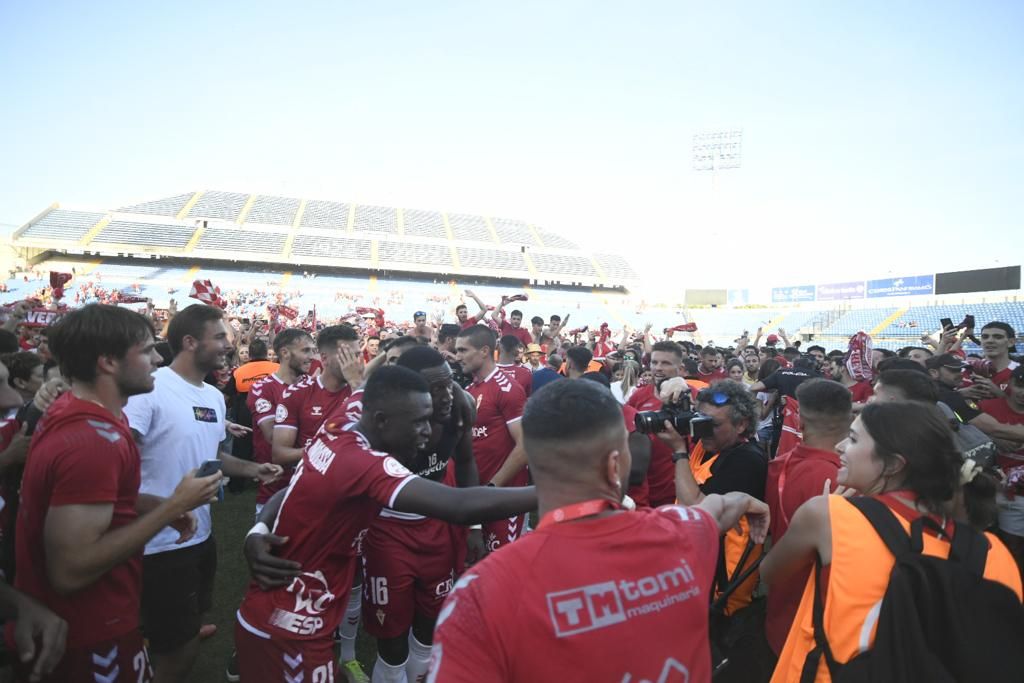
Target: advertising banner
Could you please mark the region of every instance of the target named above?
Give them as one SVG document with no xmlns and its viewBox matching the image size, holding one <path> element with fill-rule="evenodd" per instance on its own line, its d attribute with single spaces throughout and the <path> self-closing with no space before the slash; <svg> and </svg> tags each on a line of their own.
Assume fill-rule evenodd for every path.
<svg viewBox="0 0 1024 683">
<path fill-rule="evenodd" d="M 865 294 L 865 284 L 863 280 L 858 282 L 853 282 L 826 284 L 817 286 L 817 293 L 816 297 L 818 301 L 829 301 L 864 298 Z"/>
<path fill-rule="evenodd" d="M 926 275 L 910 276 L 872 280 L 867 282 L 867 298 L 879 298 L 916 295 L 930 295 L 934 293 L 934 275 Z"/>
<path fill-rule="evenodd" d="M 804 286 L 772 288 L 772 303 L 785 303 L 808 302 L 815 300 L 815 286 L 810 285 Z"/>
</svg>

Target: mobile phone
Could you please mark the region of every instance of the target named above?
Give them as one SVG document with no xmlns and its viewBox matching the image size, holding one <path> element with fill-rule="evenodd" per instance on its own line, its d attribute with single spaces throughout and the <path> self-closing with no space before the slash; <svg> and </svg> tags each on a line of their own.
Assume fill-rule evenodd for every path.
<svg viewBox="0 0 1024 683">
<path fill-rule="evenodd" d="M 973 315 L 966 315 L 963 323 L 963 327 L 967 329 L 973 329 L 975 325 L 975 319 Z"/>
<path fill-rule="evenodd" d="M 210 476 L 221 471 L 222 467 L 222 462 L 218 459 L 205 461 L 196 472 L 196 478 L 202 478 Z"/>
<path fill-rule="evenodd" d="M 949 329 L 953 327 L 952 319 L 948 318 L 941 318 L 940 323 L 944 331 Z"/>
</svg>

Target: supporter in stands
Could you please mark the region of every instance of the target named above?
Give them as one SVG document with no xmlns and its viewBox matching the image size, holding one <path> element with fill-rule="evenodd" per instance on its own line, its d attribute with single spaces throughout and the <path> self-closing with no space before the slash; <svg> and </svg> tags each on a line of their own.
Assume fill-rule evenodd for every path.
<svg viewBox="0 0 1024 683">
<path fill-rule="evenodd" d="M 719 536 L 747 514 L 756 539 L 764 540 L 765 506 L 745 495 L 711 496 L 693 508 L 678 507 L 632 512 L 619 510 L 629 472 L 630 459 L 620 406 L 606 391 L 589 382 L 565 381 L 537 392 L 527 408 L 524 428 L 532 472 L 537 484 L 542 520 L 536 531 L 501 552 L 492 554 L 460 579 L 449 596 L 435 636 L 436 650 L 430 679 L 439 683 L 490 681 L 525 682 L 541 679 L 554 681 L 619 679 L 656 680 L 664 676 L 666 662 L 674 662 L 694 680 L 711 680 L 706 600 L 675 597 L 704 594 L 715 573 Z M 602 628 L 581 628 L 587 607 L 579 601 L 588 586 L 622 585 L 629 609 L 639 597 L 632 583 L 645 577 L 670 576 L 657 598 L 662 607 L 636 620 L 611 620 Z M 621 647 L 624 642 L 644 643 L 642 648 Z"/>
<path fill-rule="evenodd" d="M 523 346 L 519 339 L 512 335 L 505 335 L 498 340 L 498 350 L 497 367 L 520 386 L 528 398 L 532 389 L 532 374 L 530 370 L 522 366 L 519 362 L 522 356 Z"/>
<path fill-rule="evenodd" d="M 30 402 L 44 383 L 44 363 L 38 354 L 29 352 L 18 352 L 2 356 L 2 361 L 8 371 L 8 384 L 22 397 L 22 403 Z"/>
<path fill-rule="evenodd" d="M 792 450 L 773 459 L 768 466 L 765 500 L 770 509 L 770 534 L 773 545 L 780 542 L 798 509 L 807 501 L 821 494 L 828 483 L 835 484 L 840 463 L 836 447 L 848 435 L 852 417 L 852 400 L 849 390 L 835 382 L 816 377 L 800 384 L 797 390 L 797 399 L 802 407 L 800 417 L 801 443 Z M 769 644 L 776 655 L 781 652 L 795 615 L 810 571 L 802 570 L 796 574 L 773 585 L 768 597 L 765 628 Z"/>
<path fill-rule="evenodd" d="M 565 378 L 560 372 L 563 362 L 562 357 L 555 353 L 550 353 L 547 357 L 547 363 L 545 366 L 533 373 L 532 382 L 532 390 L 536 391 L 547 384 L 553 381 Z"/>
<path fill-rule="evenodd" d="M 543 351 L 540 345 L 535 343 L 527 344 L 526 351 L 526 357 L 527 363 L 523 366 L 532 373 L 536 372 L 544 367 L 541 362 Z"/>
<path fill-rule="evenodd" d="M 202 466 L 205 461 L 220 459 L 222 472 L 229 476 L 271 481 L 281 474 L 280 466 L 243 461 L 218 450 L 226 432 L 224 400 L 220 392 L 202 381 L 209 373 L 223 367 L 231 346 L 221 308 L 196 303 L 182 310 L 171 320 L 167 338 L 175 355 L 172 364 L 154 373 L 154 391 L 133 396 L 123 410 L 141 452 L 142 494 L 169 497 L 183 474 Z M 200 635 L 212 635 L 215 625 L 201 633 L 201 616 L 211 608 L 216 556 L 209 505 L 196 509 L 197 526 L 193 537 L 183 543 L 173 529 L 164 529 L 147 543 L 143 565 L 142 615 L 145 634 L 155 657 L 158 682 L 187 681 L 198 651 Z"/>
<path fill-rule="evenodd" d="M 821 648 L 815 648 L 813 615 L 816 591 L 820 590 L 828 608 L 822 623 L 831 653 L 837 663 L 844 663 L 871 646 L 875 634 L 870 625 L 884 594 L 895 560 L 865 515 L 841 495 L 817 496 L 797 510 L 787 531 L 762 564 L 761 571 L 770 588 L 800 572 L 809 571 L 819 560 L 820 568 L 807 585 L 772 681 L 796 681 L 808 669 L 821 680 L 829 680 Z M 836 481 L 882 503 L 903 525 L 925 515 L 950 539 L 955 531 L 947 513 L 958 490 L 962 490 L 969 509 L 974 505 L 975 481 L 961 484 L 962 459 L 955 448 L 945 419 L 935 407 L 909 401 L 868 404 L 851 426 L 849 437 L 839 445 L 840 466 Z M 1007 549 L 993 534 L 985 534 L 990 545 L 983 575 L 1010 588 L 1018 604 L 1021 599 L 1021 579 Z M 949 543 L 944 538 L 925 533 L 923 553 L 943 557 L 950 553 Z M 935 626 L 960 631 L 961 623 Z"/>
<path fill-rule="evenodd" d="M 118 670 L 138 681 L 153 681 L 139 625 L 143 546 L 158 533 L 186 544 L 196 531 L 196 519 L 189 511 L 205 505 L 215 494 L 222 478 L 219 473 L 199 479 L 187 470 L 174 481 L 165 499 L 139 493 L 140 457 L 122 409 L 128 397 L 153 391 L 157 356 L 153 350 L 153 331 L 149 322 L 139 314 L 112 306 L 92 305 L 67 314 L 51 331 L 50 340 L 72 388 L 52 405 L 38 427 L 23 479 L 23 503 L 17 530 L 17 587 L 55 612 L 68 623 L 67 650 L 46 682 L 121 680 Z M 15 644 L 30 661 L 32 643 L 22 638 Z M 32 661 L 20 662 L 19 680 L 27 681 Z"/>
<path fill-rule="evenodd" d="M 466 371 L 472 374 L 474 381 L 468 390 L 476 402 L 477 414 L 473 432 L 473 448 L 481 481 L 498 487 L 509 486 L 524 486 L 528 481 L 525 454 L 523 450 L 521 419 L 526 397 L 524 390 L 499 370 L 494 361 L 495 335 L 490 329 L 480 324 L 461 331 L 457 339 L 456 352 Z M 525 516 L 517 515 L 508 519 L 484 525 L 484 538 L 489 550 L 496 550 L 517 540 L 525 529 Z"/>
</svg>

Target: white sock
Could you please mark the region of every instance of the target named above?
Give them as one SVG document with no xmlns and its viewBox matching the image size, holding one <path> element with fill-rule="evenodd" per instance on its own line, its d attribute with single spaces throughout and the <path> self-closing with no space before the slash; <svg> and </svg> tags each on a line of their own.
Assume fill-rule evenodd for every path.
<svg viewBox="0 0 1024 683">
<path fill-rule="evenodd" d="M 407 662 L 397 665 L 391 665 L 384 661 L 378 654 L 373 670 L 371 678 L 371 683 L 408 683 L 405 670 Z"/>
<path fill-rule="evenodd" d="M 355 648 L 356 637 L 361 614 L 362 586 L 353 586 L 350 593 L 344 619 L 340 626 L 340 648 L 342 661 L 350 661 L 356 659 Z"/>
<path fill-rule="evenodd" d="M 408 639 L 409 647 L 409 656 L 405 667 L 408 683 L 423 683 L 425 679 L 429 667 L 432 649 L 432 645 L 426 645 L 419 642 L 410 630 Z"/>
</svg>

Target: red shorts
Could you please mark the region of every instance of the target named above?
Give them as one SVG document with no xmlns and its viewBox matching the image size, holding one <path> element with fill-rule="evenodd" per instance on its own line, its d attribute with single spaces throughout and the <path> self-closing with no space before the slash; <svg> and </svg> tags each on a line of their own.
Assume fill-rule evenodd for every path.
<svg viewBox="0 0 1024 683">
<path fill-rule="evenodd" d="M 483 540 L 488 552 L 492 552 L 519 539 L 525 531 L 526 515 L 522 514 L 505 519 L 483 524 Z M 526 486 L 529 482 L 529 474 L 525 468 L 505 486 L 511 487 Z"/>
<path fill-rule="evenodd" d="M 306 640 L 265 639 L 251 632 L 236 620 L 235 633 L 235 643 L 240 680 L 246 683 L 281 683 L 287 681 L 298 683 L 332 683 L 344 681 L 344 677 L 339 674 L 331 637 Z"/>
<path fill-rule="evenodd" d="M 101 681 L 111 683 L 150 683 L 153 679 L 153 672 L 141 632 L 136 629 L 117 638 L 85 647 L 67 649 L 62 659 L 51 675 L 42 679 L 43 683 L 67 683 L 75 681 Z M 28 682 L 34 662 L 24 665 L 19 661 L 14 661 L 15 681 Z"/>
<path fill-rule="evenodd" d="M 363 541 L 363 626 L 368 633 L 378 639 L 388 639 L 405 635 L 412 624 L 415 614 L 435 619 L 457 576 L 458 556 L 455 543 L 459 529 L 446 522 L 430 518 L 419 520 L 402 520 L 380 516 L 374 522 Z"/>
</svg>

